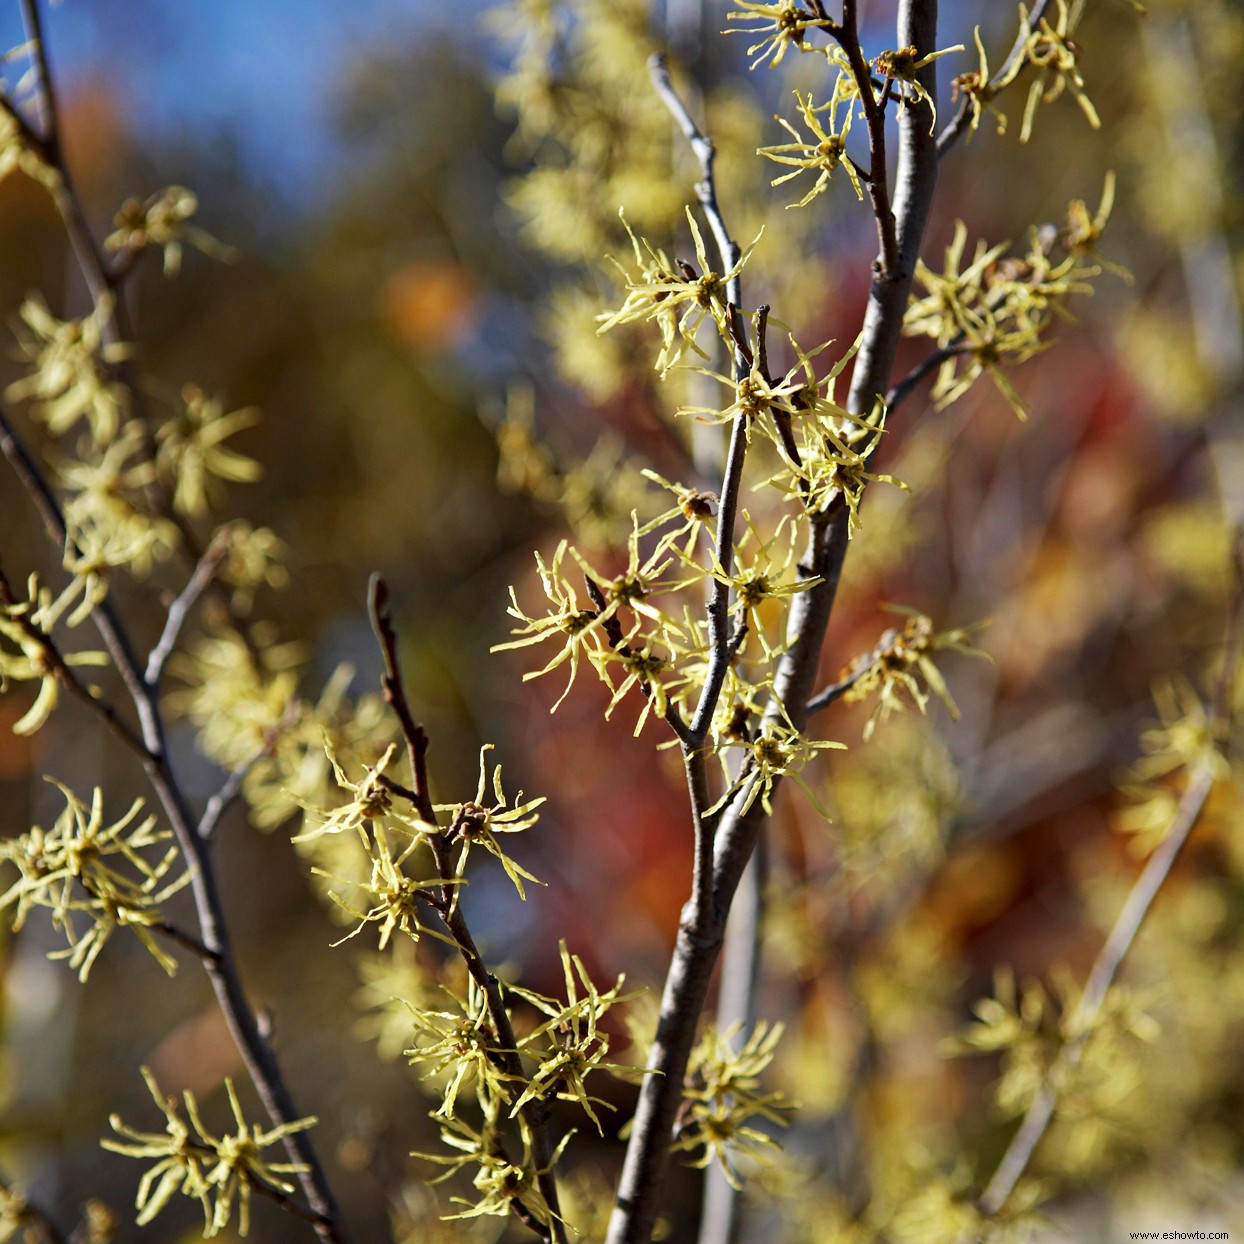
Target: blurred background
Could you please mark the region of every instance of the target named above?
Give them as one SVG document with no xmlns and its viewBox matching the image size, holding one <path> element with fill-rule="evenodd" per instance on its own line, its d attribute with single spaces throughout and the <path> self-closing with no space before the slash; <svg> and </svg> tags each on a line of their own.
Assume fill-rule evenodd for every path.
<svg viewBox="0 0 1244 1244">
<path fill-rule="evenodd" d="M 783 140 L 771 117 L 814 72 L 807 63 L 747 74 L 744 37 L 719 38 L 728 4 L 450 6 L 411 0 L 223 0 L 199 8 L 135 0 L 64 0 L 46 19 L 69 162 L 100 237 L 123 200 L 182 183 L 200 195 L 202 226 L 239 252 L 227 265 L 191 252 L 175 281 L 144 265 L 129 289 L 143 383 L 158 395 L 190 382 L 264 418 L 231 443 L 264 465 L 260 483 L 232 488 L 222 512 L 272 528 L 287 545 L 288 588 L 261 590 L 253 611 L 305 653 L 301 693 L 311 701 L 343 661 L 354 669 L 353 695 L 375 690 L 380 667 L 364 610 L 368 574 L 387 576 L 439 800 L 471 796 L 481 741 L 496 742 L 509 784 L 550 799 L 517 858 L 549 885 L 519 904 L 505 882 L 475 881 L 466 899 L 480 939 L 528 986 L 556 988 L 561 936 L 604 978 L 658 986 L 689 882 L 690 843 L 676 758 L 631 735 L 638 702 L 601 722 L 607 693 L 583 680 L 553 717 L 561 681 L 522 684 L 530 653 L 488 655 L 507 635 L 506 588 L 532 599 L 533 557 L 569 533 L 601 557 L 639 495 L 628 460 L 688 479 L 690 427 L 668 417 L 694 377 L 657 387 L 642 333 L 595 337 L 593 316 L 621 299 L 604 254 L 628 248 L 616 215 L 681 256 L 695 169 L 645 80 L 646 55 L 671 47 L 720 146 L 722 203 L 738 239 L 769 230 L 749 272 L 748 301 L 769 301 L 805 344 L 855 337 L 867 292 L 873 225 L 844 187 L 797 213 L 754 147 Z M 943 626 L 969 626 L 989 661 L 950 655 L 943 668 L 961 714 L 895 717 L 863 741 L 868 708 L 834 707 L 818 727 L 850 748 L 808 775 L 832 811 L 829 827 L 801 800 L 784 796 L 767 852 L 761 1014 L 788 1023 L 775 1081 L 803 1103 L 785 1165 L 761 1178 L 738 1238 L 815 1240 L 863 1199 L 900 1198 L 930 1170 L 954 1168 L 965 1189 L 987 1177 L 1013 1126 L 991 1104 L 997 1059 L 948 1059 L 945 1048 L 1003 963 L 1039 981 L 1085 973 L 1141 859 L 1117 786 L 1139 749 L 1160 679 L 1205 686 L 1224 627 L 1230 521 L 1238 520 L 1241 330 L 1244 17 L 1230 0 L 1156 1 L 1142 20 L 1122 0 L 1091 5 L 1077 38 L 1100 130 L 1067 97 L 1042 110 L 1030 143 L 1016 142 L 1026 83 L 1000 101 L 1011 122 L 1004 138 L 990 119 L 946 160 L 924 256 L 935 267 L 960 218 L 971 237 L 1024 245 L 1029 227 L 1062 222 L 1070 199 L 1098 208 L 1107 169 L 1118 175 L 1117 203 L 1099 251 L 1112 263 L 1049 349 L 1011 374 L 1032 414 L 1022 423 L 987 382 L 942 412 L 921 392 L 896 416 L 879 464 L 914 490 L 875 488 L 849 561 L 825 663 L 827 681 L 893 623 L 883 604 L 919 607 Z M 1244 846 L 1233 796 L 1212 805 L 1128 968 L 1162 1035 L 1128 1043 L 1081 1110 L 1093 1126 L 1056 1130 L 1038 1162 L 1060 1172 L 1049 1216 L 1078 1241 L 1117 1240 L 1125 1230 L 1224 1229 L 1243 1220 Z M 139 948 L 117 937 L 84 987 L 45 954 L 60 941 L 35 919 L 3 948 L 0 1168 L 68 1226 L 88 1197 L 108 1201 L 126 1222 L 139 1167 L 98 1147 L 110 1112 L 155 1127 L 136 1067 L 150 1064 L 165 1089 L 193 1088 L 222 1122 L 218 1083 L 240 1068 L 204 981 L 189 962 L 170 982 Z M 274 1017 L 276 1041 L 362 1241 L 385 1238 L 394 1204 L 400 1239 L 432 1238 L 407 1151 L 430 1148 L 429 1104 L 392 1028 L 360 1025 L 359 989 L 387 997 L 376 959 L 328 920 L 283 827 L 253 828 L 241 807 L 222 826 L 217 856 L 248 986 Z M 43 774 L 131 799 L 141 786 L 118 749 L 72 706 L 32 741 L 10 734 L 30 698 L 0 698 L 0 832 L 15 835 L 59 811 Z M 9 326 L 33 289 L 65 317 L 89 308 L 45 191 L 15 173 L 0 183 L 0 306 Z M 0 474 L 0 554 L 12 580 L 58 567 L 13 476 Z M 971 43 L 974 24 L 999 62 L 1016 27 L 1011 5 L 942 3 L 943 44 Z M 701 1177 L 688 1170 L 671 1189 L 671 1239 L 693 1238 Z M 129 1241 L 198 1239 L 195 1207 L 173 1206 Z M 582 1135 L 570 1152 L 583 1179 L 612 1179 L 617 1148 Z M 116 593 L 139 635 L 158 629 L 159 582 Z M 174 738 L 193 793 L 206 798 L 217 782 L 183 724 Z M 260 1203 L 251 1238 L 292 1242 L 306 1229 Z M 894 5 L 867 4 L 866 47 L 890 46 Z M 447 1226 L 444 1239 L 499 1238 L 505 1222 Z M 3 47 L 23 42 L 16 4 L 0 13 Z M 624 1117 L 632 1089 L 598 1084 Z M 12 348 L 0 353 L 5 384 L 23 373 Z M 900 372 L 924 356 L 919 341 L 905 344 Z M 899 1222 L 889 1238 L 932 1241 Z"/>
</svg>

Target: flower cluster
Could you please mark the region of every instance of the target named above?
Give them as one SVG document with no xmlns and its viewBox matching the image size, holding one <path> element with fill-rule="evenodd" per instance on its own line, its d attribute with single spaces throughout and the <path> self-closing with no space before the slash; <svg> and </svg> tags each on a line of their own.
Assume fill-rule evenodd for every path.
<svg viewBox="0 0 1244 1244">
<path fill-rule="evenodd" d="M 1101 123 L 1095 108 L 1084 89 L 1085 83 L 1078 64 L 1079 48 L 1072 37 L 1084 9 L 1084 0 L 1055 0 L 1056 18 L 1053 25 L 1045 15 L 1034 25 L 1025 6 L 1020 5 L 1021 28 L 1023 32 L 1022 56 L 1015 61 L 1015 75 L 1025 65 L 1031 65 L 1036 73 L 1028 94 L 1019 141 L 1025 144 L 1031 135 L 1037 107 L 1041 104 L 1054 102 L 1067 91 L 1072 95 L 1092 127 L 1099 128 Z"/>
<path fill-rule="evenodd" d="M 157 465 L 173 485 L 173 503 L 180 512 L 196 517 L 206 515 L 217 480 L 252 482 L 259 478 L 260 468 L 257 462 L 226 447 L 223 442 L 240 430 L 255 425 L 259 414 L 251 408 L 226 414 L 219 400 L 208 398 L 196 385 L 186 385 L 182 391 L 183 411 L 162 425 L 157 434 L 158 448 Z"/>
<path fill-rule="evenodd" d="M 930 699 L 935 696 L 943 703 L 952 717 L 957 719 L 958 711 L 934 659 L 935 652 L 949 650 L 976 656 L 985 655 L 968 642 L 969 631 L 961 627 L 938 633 L 931 619 L 917 611 L 893 607 L 892 611 L 907 615 L 902 627 L 887 628 L 872 651 L 858 658 L 844 673 L 844 679 L 852 683 L 843 696 L 849 702 L 876 697 L 876 705 L 865 727 L 865 738 L 870 737 L 878 722 L 905 709 L 905 699 L 910 700 L 922 714 L 927 712 Z"/>
<path fill-rule="evenodd" d="M 570 953 L 563 941 L 560 948 L 566 991 L 565 1002 L 513 985 L 501 986 L 513 1004 L 525 1003 L 540 1018 L 510 1051 L 504 1048 L 481 990 L 473 983 L 454 1011 L 411 1007 L 418 1042 L 406 1054 L 440 1081 L 441 1105 L 434 1115 L 441 1123 L 441 1142 L 454 1153 L 414 1155 L 448 1168 L 441 1180 L 461 1170 L 472 1170 L 476 1199 L 452 1198 L 466 1208 L 451 1217 L 506 1216 L 512 1213 L 545 1225 L 550 1221 L 550 1210 L 540 1190 L 540 1178 L 553 1168 L 574 1132 L 566 1133 L 546 1166 L 537 1165 L 526 1107 L 558 1099 L 576 1103 L 602 1131 L 596 1107 L 607 1104 L 589 1094 L 586 1079 L 597 1070 L 632 1078 L 637 1069 L 607 1061 L 610 1039 L 602 1021 L 611 1009 L 631 996 L 621 994 L 622 976 L 607 992 L 597 989 L 580 958 Z M 461 1117 L 461 1095 L 470 1086 L 482 1119 L 477 1127 Z M 516 1149 L 510 1138 L 516 1129 L 520 1145 Z M 528 1074 L 526 1061 L 536 1064 Z"/>
<path fill-rule="evenodd" d="M 35 413 L 54 435 L 60 435 L 85 418 L 95 443 L 105 446 L 118 434 L 127 406 L 127 392 L 114 375 L 114 366 L 129 355 L 128 347 L 103 343 L 103 324 L 110 308 L 98 308 L 84 319 L 58 320 L 38 294 L 25 301 L 20 312 L 24 332 L 18 337 L 22 353 L 31 365 L 30 375 L 9 385 L 5 395 L 11 400 L 33 400 Z"/>
<path fill-rule="evenodd" d="M 812 13 L 796 0 L 779 0 L 778 4 L 737 0 L 741 7 L 727 14 L 727 22 L 752 22 L 750 26 L 738 25 L 728 27 L 726 32 L 762 36 L 758 41 L 747 48 L 747 55 L 754 58 L 749 67 L 753 69 L 766 61 L 772 69 L 779 66 L 791 46 L 800 51 L 820 51 L 807 41 L 807 31 L 815 29 L 829 30 L 833 25 L 829 19 Z"/>
<path fill-rule="evenodd" d="M 137 1192 L 138 1226 L 147 1226 L 178 1194 L 199 1202 L 204 1214 L 204 1238 L 214 1238 L 228 1227 L 237 1206 L 238 1232 L 244 1236 L 249 1232 L 251 1196 L 256 1188 L 288 1195 L 296 1190 L 283 1176 L 305 1170 L 301 1164 L 271 1161 L 262 1155 L 265 1149 L 316 1124 L 316 1118 L 306 1118 L 267 1129 L 246 1122 L 231 1079 L 224 1082 L 237 1129 L 217 1136 L 204 1125 L 194 1093 L 183 1093 L 185 1119 L 175 1098 L 163 1095 L 151 1072 L 145 1067 L 141 1070 L 150 1094 L 166 1120 L 164 1133 L 153 1133 L 134 1130 L 113 1114 L 110 1125 L 124 1140 L 104 1139 L 103 1148 L 130 1158 L 156 1161 L 143 1175 Z"/>
<path fill-rule="evenodd" d="M 1071 319 L 1066 305 L 1071 295 L 1092 293 L 1091 279 L 1100 273 L 1100 267 L 1084 261 L 1086 246 L 1079 244 L 1056 262 L 1050 254 L 1059 239 L 1053 230 L 1032 234 L 1028 251 L 1021 257 L 1007 257 L 1007 243 L 989 247 L 981 240 L 965 265 L 966 227 L 958 221 L 952 243 L 946 248 L 943 271 L 936 273 L 920 260 L 915 278 L 925 291 L 922 297 L 913 295 L 905 316 L 904 330 L 908 335 L 934 338 L 943 354 L 933 389 L 934 400 L 943 407 L 961 398 L 982 375 L 988 374 L 1003 397 L 1022 419 L 1028 411 L 1004 369 L 1028 360 L 1046 346 L 1045 335 L 1055 318 Z M 1099 212 L 1092 241 L 1099 236 L 1106 219 Z"/>
<path fill-rule="evenodd" d="M 685 346 L 702 355 L 704 351 L 696 343 L 696 333 L 706 320 L 713 322 L 722 336 L 730 337 L 728 286 L 741 273 L 755 246 L 755 241 L 724 274 L 715 270 L 707 254 L 703 236 L 689 208 L 685 213 L 692 236 L 697 266 L 682 260 L 671 265 L 664 251 L 655 250 L 647 241 L 637 238 L 622 218 L 633 246 L 636 270 L 632 273 L 615 260 L 627 288 L 627 296 L 619 310 L 600 317 L 599 334 L 622 324 L 654 321 L 662 334 L 662 347 L 655 366 L 663 375 L 680 360 Z"/>
<path fill-rule="evenodd" d="M 1227 778 L 1231 766 L 1222 751 L 1211 712 L 1189 683 L 1173 679 L 1155 686 L 1153 694 L 1158 719 L 1140 735 L 1142 755 L 1131 765 L 1118 786 L 1126 804 L 1116 819 L 1120 829 L 1134 836 L 1137 849 L 1146 854 L 1163 840 L 1177 820 L 1177 811 L 1184 786 L 1197 771 L 1208 771 L 1217 781 Z"/>
<path fill-rule="evenodd" d="M 69 946 L 49 957 L 66 959 L 84 982 L 104 946 L 117 929 L 130 928 L 165 971 L 172 974 L 177 963 L 157 941 L 155 935 L 162 923 L 161 904 L 189 882 L 188 872 L 171 881 L 167 878 L 179 856 L 168 832 L 157 829 L 155 816 L 141 817 L 143 802 L 137 800 L 119 820 L 105 824 L 102 792 L 96 787 L 89 807 L 61 783 L 55 783 L 67 803 L 51 829 L 33 828 L 27 833 L 0 843 L 0 862 L 15 867 L 20 877 L 0 896 L 0 910 L 12 908 L 12 929 L 20 929 L 34 908 L 50 909 L 54 926 L 64 934 Z"/>
<path fill-rule="evenodd" d="M 114 220 L 114 230 L 105 240 L 105 249 L 134 257 L 147 247 L 158 247 L 162 252 L 164 273 L 168 276 L 178 275 L 186 242 L 214 258 L 228 260 L 237 256 L 232 248 L 223 245 L 204 230 L 190 222 L 199 209 L 198 197 L 184 186 L 174 185 L 152 194 L 145 200 L 130 198 L 123 203 Z"/>
<path fill-rule="evenodd" d="M 733 1187 L 742 1188 L 735 1160 L 744 1153 L 753 1159 L 778 1145 L 774 1137 L 754 1124 L 762 1120 L 785 1127 L 784 1113 L 794 1107 L 780 1091 L 761 1092 L 759 1078 L 772 1061 L 785 1028 L 760 1021 L 746 1041 L 740 1045 L 741 1023 L 721 1032 L 709 1024 L 689 1060 L 687 1082 L 683 1092 L 683 1104 L 674 1149 L 699 1154 L 690 1164 L 701 1169 L 716 1161 Z"/>
<path fill-rule="evenodd" d="M 810 140 L 783 117 L 775 118 L 795 141 L 759 148 L 757 154 L 780 164 L 791 166 L 792 170 L 772 180 L 772 186 L 782 185 L 808 171 L 817 174 L 813 187 L 792 207 L 804 207 L 829 187 L 832 173 L 840 168 L 844 170 L 858 198 L 863 199 L 859 169 L 847 153 L 847 139 L 855 109 L 856 94 L 849 74 L 840 73 L 834 92 L 826 103 L 815 105 L 811 96 L 795 91 L 797 109 L 806 129 L 811 135 Z M 837 115 L 845 104 L 841 119 Z M 824 122 L 818 114 L 824 114 Z"/>
<path fill-rule="evenodd" d="M 1136 1091 L 1141 1074 L 1136 1057 L 1138 1048 L 1155 1040 L 1160 1029 L 1146 1009 L 1153 1001 L 1119 985 L 1112 986 L 1099 1008 L 1086 1015 L 1080 988 L 1067 973 L 1056 973 L 1050 990 L 1032 979 L 1019 985 L 1009 969 L 995 972 L 994 996 L 980 1000 L 974 1006 L 975 1021 L 945 1047 L 949 1054 L 1001 1054 L 1003 1071 L 994 1091 L 999 1110 L 1006 1116 L 1022 1115 L 1041 1091 L 1048 1088 L 1056 1094 L 1060 1115 L 1093 1124 L 1082 1133 L 1091 1142 L 1100 1127 L 1108 1125 L 1112 1109 Z"/>
</svg>

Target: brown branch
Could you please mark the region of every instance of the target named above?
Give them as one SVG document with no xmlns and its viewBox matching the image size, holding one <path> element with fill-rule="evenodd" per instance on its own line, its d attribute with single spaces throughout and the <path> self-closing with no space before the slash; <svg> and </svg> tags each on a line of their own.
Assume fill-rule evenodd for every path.
<svg viewBox="0 0 1244 1244">
<path fill-rule="evenodd" d="M 211 839 L 226 811 L 239 795 L 246 776 L 256 762 L 268 754 L 270 748 L 266 748 L 249 761 L 230 772 L 223 784 L 208 801 L 196 827 L 197 836 L 205 842 Z"/>
<path fill-rule="evenodd" d="M 1244 563 L 1241 559 L 1244 531 L 1236 529 L 1232 551 L 1234 584 L 1228 615 L 1223 663 L 1212 697 L 1211 720 L 1216 753 L 1193 768 L 1167 833 L 1138 877 L 1092 967 L 1074 1014 L 1075 1035 L 1061 1047 L 1040 1089 L 978 1202 L 983 1214 L 997 1215 L 1013 1192 L 1050 1125 L 1057 1106 L 1059 1081 L 1079 1064 L 1111 988 L 1153 904 L 1194 829 L 1216 782 L 1230 743 L 1233 694 L 1240 667 L 1241 645 L 1244 634 Z"/>
<path fill-rule="evenodd" d="M 870 149 L 870 166 L 865 179 L 877 227 L 879 251 L 877 276 L 885 278 L 895 271 L 898 260 L 898 248 L 895 214 L 889 198 L 884 107 L 875 97 L 872 75 L 859 42 L 857 0 L 843 0 L 843 21 L 830 32 L 846 54 L 859 99 L 865 113 Z"/>
<path fill-rule="evenodd" d="M 414 786 L 415 802 L 421 818 L 428 824 L 435 825 L 437 820 L 428 789 L 426 758 L 429 741 L 423 726 L 415 720 L 406 697 L 401 677 L 398 641 L 389 610 L 389 591 L 385 580 L 378 574 L 373 574 L 369 582 L 368 607 L 369 615 L 382 652 L 385 670 L 381 683 L 383 698 L 397 717 L 406 746 Z"/>
<path fill-rule="evenodd" d="M 174 943 L 183 947 L 204 961 L 217 962 L 219 957 L 217 953 L 205 945 L 198 939 L 184 930 L 170 922 L 161 920 L 154 923 L 151 927 Z"/>
<path fill-rule="evenodd" d="M 247 1182 L 252 1190 L 272 1201 L 285 1211 L 311 1224 L 319 1230 L 333 1225 L 319 1213 L 303 1205 L 291 1195 L 260 1180 L 246 1172 Z"/>
<path fill-rule="evenodd" d="M 426 757 L 429 741 L 424 727 L 416 722 L 407 699 L 401 669 L 398 639 L 389 610 L 390 596 L 386 581 L 377 573 L 369 581 L 368 611 L 383 657 L 385 669 L 381 679 L 383 697 L 397 718 L 406 744 L 413 782 L 413 790 L 387 779 L 383 785 L 408 799 L 428 825 L 439 825 L 428 789 Z M 497 977 L 489 970 L 477 946 L 458 901 L 457 886 L 446 883 L 429 899 L 470 975 L 482 991 L 496 1038 L 503 1072 L 517 1080 L 526 1080 L 516 1037 Z M 551 1169 L 555 1149 L 549 1127 L 550 1109 L 545 1102 L 534 1099 L 526 1103 L 520 1113 L 530 1132 L 538 1185 L 553 1218 L 548 1237 L 556 1244 L 565 1244 L 565 1227 L 561 1218 L 556 1178 Z M 447 879 L 454 875 L 453 849 L 454 825 L 427 836 L 440 877 Z"/>
<path fill-rule="evenodd" d="M 939 347 L 931 352 L 888 390 L 885 396 L 886 413 L 890 414 L 910 396 L 921 382 L 932 372 L 936 370 L 946 361 L 956 356 L 970 351 L 971 347 L 965 346 L 961 334 L 955 341 L 945 346 Z"/>
<path fill-rule="evenodd" d="M 834 703 L 853 687 L 866 672 L 872 667 L 870 663 L 866 662 L 857 671 L 824 688 L 809 699 L 805 711 L 810 715 Z"/>
</svg>

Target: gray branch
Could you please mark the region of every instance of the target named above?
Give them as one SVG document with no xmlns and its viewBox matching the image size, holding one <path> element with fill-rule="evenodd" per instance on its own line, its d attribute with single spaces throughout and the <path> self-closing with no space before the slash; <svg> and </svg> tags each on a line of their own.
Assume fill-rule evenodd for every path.
<svg viewBox="0 0 1244 1244">
<path fill-rule="evenodd" d="M 724 935 L 727 914 L 767 816 L 759 798 L 744 809 L 748 792 L 745 784 L 722 814 L 715 835 L 712 899 L 706 908 L 694 902 L 685 907 L 663 993 L 658 1026 L 627 1149 L 618 1198 L 607 1237 L 608 1244 L 649 1244 L 669 1160 L 669 1145 L 687 1065 Z M 888 272 L 878 263 L 848 404 L 853 412 L 869 413 L 876 397 L 887 392 L 902 327 L 902 319 L 937 180 L 937 145 L 929 133 L 931 114 L 926 103 L 905 105 L 899 117 L 900 141 L 896 182 L 897 260 Z M 785 713 L 797 729 L 803 728 L 848 543 L 848 513 L 840 496 L 812 519 L 812 536 L 799 573 L 822 581 L 794 597 L 788 628 L 788 648 L 779 663 L 768 717 L 779 721 Z M 936 50 L 937 0 L 901 0 L 898 24 L 898 46 L 915 46 L 920 56 Z M 920 71 L 920 82 L 932 98 L 937 94 L 935 61 Z"/>
</svg>

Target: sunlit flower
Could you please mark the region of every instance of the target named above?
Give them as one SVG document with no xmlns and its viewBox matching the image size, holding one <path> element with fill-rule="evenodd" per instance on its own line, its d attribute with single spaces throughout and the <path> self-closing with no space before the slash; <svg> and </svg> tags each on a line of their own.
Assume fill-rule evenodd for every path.
<svg viewBox="0 0 1244 1244">
<path fill-rule="evenodd" d="M 960 44 L 922 56 L 914 46 L 884 51 L 872 61 L 873 68 L 889 81 L 889 89 L 893 91 L 895 82 L 901 85 L 896 93 L 902 103 L 927 102 L 931 115 L 930 134 L 936 126 L 936 103 L 920 82 L 918 75 L 921 69 L 945 55 L 964 51 L 964 45 Z"/>
<path fill-rule="evenodd" d="M 795 95 L 799 112 L 805 126 L 812 136 L 810 140 L 780 115 L 776 119 L 795 141 L 788 143 L 759 148 L 757 154 L 780 164 L 793 166 L 793 170 L 772 180 L 771 185 L 776 186 L 786 183 L 806 172 L 817 174 L 814 185 L 794 207 L 804 207 L 829 186 L 832 173 L 840 167 L 844 169 L 858 197 L 862 200 L 863 194 L 859 170 L 845 149 L 854 111 L 852 95 L 837 91 L 826 104 L 814 105 L 810 94 L 806 96 L 795 90 Z M 845 104 L 845 110 L 840 123 L 837 115 L 840 107 Z M 818 114 L 825 114 L 825 123 Z"/>
<path fill-rule="evenodd" d="M 724 340 L 731 341 L 727 309 L 729 284 L 742 270 L 759 240 L 759 236 L 726 273 L 717 272 L 708 256 L 703 236 L 689 207 L 686 216 L 693 239 L 698 271 L 691 264 L 679 263 L 671 268 L 663 252 L 654 251 L 647 242 L 643 243 L 646 259 L 635 236 L 631 234 L 639 274 L 633 276 L 618 264 L 627 286 L 627 296 L 620 310 L 603 317 L 597 332 L 605 332 L 620 324 L 655 320 L 662 329 L 663 347 L 656 366 L 664 373 L 678 361 L 683 343 L 704 354 L 695 344 L 695 334 L 707 318 L 713 321 Z"/>
<path fill-rule="evenodd" d="M 1085 83 L 1078 64 L 1079 48 L 1071 36 L 1077 26 L 1084 7 L 1084 0 L 1074 0 L 1071 6 L 1064 0 L 1055 0 L 1057 18 L 1053 26 L 1044 15 L 1034 28 L 1027 7 L 1019 5 L 1021 29 L 1025 34 L 1023 56 L 1016 59 L 1015 68 L 1008 79 L 1012 80 L 1025 65 L 1032 65 L 1036 72 L 1027 99 L 1019 141 L 1025 144 L 1031 135 L 1037 107 L 1041 104 L 1055 102 L 1066 90 L 1072 94 L 1093 129 L 1100 128 L 1100 118 L 1084 89 Z"/>
<path fill-rule="evenodd" d="M 102 792 L 96 787 L 89 808 L 68 788 L 54 782 L 66 800 L 65 808 L 49 831 L 37 827 L 0 845 L 0 861 L 16 866 L 21 875 L 0 898 L 0 909 L 13 906 L 12 928 L 20 929 L 32 909 L 49 908 L 54 926 L 63 932 L 69 946 L 49 957 L 66 959 L 85 981 L 100 953 L 116 929 L 130 928 L 166 972 L 173 973 L 177 963 L 155 940 L 154 929 L 161 921 L 160 905 L 189 882 L 188 872 L 172 882 L 166 880 L 179 855 L 168 831 L 157 830 L 154 815 L 139 819 L 144 803 L 137 799 L 120 819 L 105 824 Z M 85 929 L 75 926 L 75 920 L 88 922 Z"/>
<path fill-rule="evenodd" d="M 781 0 L 777 3 L 757 3 L 750 0 L 735 0 L 741 7 L 727 14 L 727 22 L 739 22 L 752 21 L 754 25 L 727 27 L 726 33 L 739 33 L 764 36 L 747 48 L 747 55 L 755 58 L 748 67 L 752 69 L 767 61 L 771 69 L 780 64 L 786 53 L 792 46 L 800 50 L 805 48 L 806 32 L 810 29 L 827 27 L 830 23 L 825 19 L 816 17 L 795 0 Z"/>
<path fill-rule="evenodd" d="M 495 766 L 489 780 L 487 756 L 494 746 L 488 743 L 481 749 L 479 782 L 473 799 L 461 804 L 436 805 L 436 811 L 450 814 L 448 832 L 459 848 L 455 877 L 463 878 L 472 847 L 480 846 L 499 860 L 521 898 L 525 898 L 523 879 L 543 883 L 509 857 L 502 849 L 496 835 L 523 832 L 538 823 L 539 815 L 535 810 L 547 801 L 543 796 L 523 803 L 523 791 L 519 791 L 512 802 L 507 799 L 502 786 L 500 765 Z M 494 802 L 487 802 L 490 789 Z"/>
<path fill-rule="evenodd" d="M 282 1176 L 306 1170 L 301 1164 L 268 1161 L 261 1152 L 291 1135 L 316 1125 L 316 1118 L 306 1118 L 267 1129 L 246 1122 L 231 1080 L 226 1077 L 225 1086 L 237 1130 L 217 1137 L 204 1126 L 194 1094 L 186 1090 L 182 1098 L 193 1132 L 182 1118 L 175 1098 L 164 1096 L 148 1068 L 141 1070 L 152 1098 L 167 1119 L 164 1133 L 145 1133 L 129 1127 L 115 1114 L 109 1121 L 123 1141 L 102 1140 L 103 1148 L 127 1157 L 156 1160 L 140 1181 L 136 1204 L 139 1211 L 137 1225 L 146 1226 L 179 1194 L 199 1202 L 204 1214 L 204 1238 L 214 1238 L 227 1228 L 238 1205 L 238 1232 L 244 1236 L 249 1232 L 251 1195 L 257 1187 L 290 1196 L 296 1187 Z"/>
</svg>

